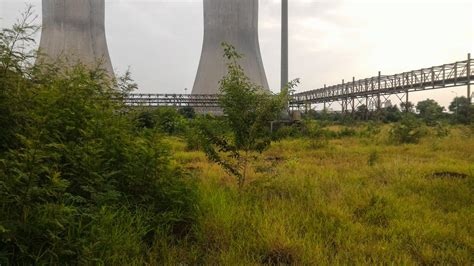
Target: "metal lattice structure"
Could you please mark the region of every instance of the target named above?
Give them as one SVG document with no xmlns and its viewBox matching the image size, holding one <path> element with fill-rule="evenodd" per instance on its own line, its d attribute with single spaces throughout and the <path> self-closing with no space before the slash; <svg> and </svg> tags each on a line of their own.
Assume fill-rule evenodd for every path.
<svg viewBox="0 0 474 266">
<path fill-rule="evenodd" d="M 334 102 L 341 102 L 342 112 L 352 109 L 352 112 L 358 106 L 363 104 L 370 109 L 381 108 L 382 104 L 388 100 L 389 96 L 396 95 L 400 100 L 408 102 L 408 96 L 410 92 L 439 89 L 462 86 L 467 86 L 469 99 L 471 96 L 470 85 L 474 83 L 474 69 L 471 67 L 474 61 L 468 54 L 468 60 L 411 71 L 393 75 L 384 76 L 379 72 L 379 76 L 357 80 L 353 78 L 352 82 L 343 82 L 336 85 L 294 94 L 291 101 L 292 107 L 297 107 L 315 104 L 330 104 Z"/>
<path fill-rule="evenodd" d="M 218 107 L 218 100 L 217 95 L 210 95 L 198 94 L 194 95 L 188 94 L 131 94 L 124 98 L 125 105 L 131 106 L 154 107 L 171 107 L 182 108 L 186 107 L 199 108 L 213 108 Z"/>
<path fill-rule="evenodd" d="M 467 86 L 469 98 L 471 98 L 471 84 L 474 84 L 474 70 L 471 66 L 474 64 L 474 60 L 468 54 L 468 60 L 406 72 L 398 74 L 385 76 L 380 74 L 378 76 L 365 79 L 357 80 L 353 78 L 352 82 L 346 82 L 336 85 L 294 94 L 290 101 L 290 107 L 297 108 L 314 104 L 320 104 L 329 105 L 335 102 L 340 102 L 342 106 L 342 111 L 354 111 L 357 106 L 364 105 L 370 110 L 381 108 L 384 103 L 388 102 L 390 96 L 395 95 L 402 101 L 408 102 L 408 97 L 410 92 L 430 90 L 463 86 Z M 185 107 L 202 108 L 219 108 L 218 95 L 212 94 L 131 94 L 124 99 L 126 104 L 130 106 L 163 107 L 172 107 L 181 108 Z"/>
</svg>

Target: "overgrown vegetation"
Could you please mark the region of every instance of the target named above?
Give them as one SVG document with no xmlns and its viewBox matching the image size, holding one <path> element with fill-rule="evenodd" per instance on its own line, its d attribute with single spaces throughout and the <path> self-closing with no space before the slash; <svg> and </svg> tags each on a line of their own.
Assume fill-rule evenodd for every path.
<svg viewBox="0 0 474 266">
<path fill-rule="evenodd" d="M 312 137 L 306 136 L 285 138 L 275 143 L 253 162 L 255 170 L 247 175 L 248 185 L 240 189 L 225 171 L 207 160 L 205 154 L 187 150 L 181 140 L 175 140 L 174 151 L 178 161 L 185 164 L 199 176 L 202 215 L 196 227 L 196 240 L 165 247 L 166 261 L 170 264 L 210 264 L 233 265 L 289 264 L 300 265 L 369 264 L 470 264 L 474 261 L 473 236 L 474 228 L 470 222 L 474 217 L 473 207 L 474 177 L 474 141 L 466 126 L 449 127 L 450 134 L 442 138 L 438 137 L 434 129 L 428 127 L 426 135 L 415 144 L 403 144 L 393 143 L 390 136 L 391 125 L 380 125 L 375 135 L 367 137 L 366 130 L 372 131 L 372 126 L 362 124 L 350 127 L 357 134 L 341 137 Z M 330 132 L 341 132 L 345 126 L 328 125 L 320 128 Z M 311 140 L 325 139 L 325 145 L 313 146 Z"/>
<path fill-rule="evenodd" d="M 131 109 L 117 101 L 136 87 L 128 73 L 116 81 L 106 76 L 100 67 L 83 66 L 67 67 L 61 63 L 33 65 L 37 55 L 29 49 L 36 27 L 30 25 L 31 9 L 17 25 L 0 32 L 0 264 L 11 264 L 200 265 L 293 265 L 376 264 L 469 265 L 474 263 L 474 197 L 474 148 L 471 106 L 462 97 L 449 107 L 452 114 L 446 115 L 434 101 L 418 103 L 416 113 L 412 104 L 370 112 L 363 106 L 353 115 L 308 112 L 302 121 L 287 123 L 271 132 L 271 121 L 276 120 L 287 102 L 286 92 L 277 96 L 260 92 L 260 88 L 249 81 L 238 64 L 239 55 L 231 45 L 225 45 L 224 54 L 229 66 L 228 75 L 221 81 L 221 102 L 225 116 L 219 117 L 197 114 L 191 109 Z"/>
<path fill-rule="evenodd" d="M 144 262 L 147 251 L 159 236 L 165 235 L 184 236 L 191 228 L 196 218 L 195 202 L 197 197 L 194 185 L 178 166 L 172 163 L 168 147 L 162 140 L 162 134 L 158 131 L 135 130 L 135 122 L 125 115 L 127 108 L 117 101 L 123 91 L 115 88 L 131 88 L 132 84 L 113 83 L 99 67 L 92 69 L 81 64 L 71 68 L 59 64 L 31 64 L 32 54 L 24 52 L 24 46 L 33 41 L 32 35 L 37 28 L 28 25 L 32 10 L 28 10 L 12 30 L 3 30 L 0 36 L 1 57 L 0 66 L 0 119 L 1 123 L 0 178 L 0 264 L 50 264 L 69 263 L 138 264 Z M 163 131 L 174 129 L 170 124 Z"/>
</svg>

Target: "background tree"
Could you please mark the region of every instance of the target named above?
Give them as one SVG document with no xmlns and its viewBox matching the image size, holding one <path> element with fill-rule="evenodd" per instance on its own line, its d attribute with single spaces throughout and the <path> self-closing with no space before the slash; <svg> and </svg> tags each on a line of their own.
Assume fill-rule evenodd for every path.
<svg viewBox="0 0 474 266">
<path fill-rule="evenodd" d="M 397 105 L 395 105 L 381 109 L 381 118 L 384 123 L 398 122 L 399 121 L 402 119 L 402 114 L 398 108 Z"/>
<path fill-rule="evenodd" d="M 412 102 L 408 101 L 409 102 L 403 102 L 400 104 L 400 108 L 402 112 L 407 113 L 414 113 L 415 109 L 414 111 L 414 104 Z"/>
<path fill-rule="evenodd" d="M 440 106 L 437 102 L 431 99 L 426 99 L 428 100 L 421 101 L 416 105 L 416 109 L 418 110 L 420 118 L 426 123 L 429 125 L 433 125 L 442 117 L 443 113 L 444 107 Z"/>
<path fill-rule="evenodd" d="M 361 104 L 363 105 L 358 106 L 356 111 L 355 114 L 355 118 L 359 120 L 364 120 L 368 119 L 369 110 L 365 104 Z"/>
<path fill-rule="evenodd" d="M 453 100 L 449 106 L 449 110 L 453 113 L 453 121 L 457 123 L 465 124 L 474 123 L 474 106 L 470 103 L 468 98 L 461 96 L 462 97 L 457 97 Z"/>
</svg>

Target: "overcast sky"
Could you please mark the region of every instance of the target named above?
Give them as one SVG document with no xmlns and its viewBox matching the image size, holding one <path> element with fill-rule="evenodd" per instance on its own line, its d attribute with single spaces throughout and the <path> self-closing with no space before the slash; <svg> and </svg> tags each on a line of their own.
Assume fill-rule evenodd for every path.
<svg viewBox="0 0 474 266">
<path fill-rule="evenodd" d="M 301 78 L 300 91 L 318 88 L 326 84 L 330 85 L 340 83 L 342 79 L 365 78 L 377 75 L 379 70 L 387 75 L 466 59 L 468 52 L 474 52 L 474 0 L 290 0 L 290 78 Z M 109 50 L 115 70 L 122 74 L 129 66 L 142 92 L 159 93 L 182 93 L 191 91 L 200 57 L 203 35 L 203 17 L 202 0 L 106 0 L 106 27 Z M 260 43 L 266 72 L 272 91 L 278 91 L 280 80 L 280 0 L 260 0 Z M 28 3 L 33 4 L 41 22 L 41 0 L 0 0 L 0 27 L 9 27 Z M 466 95 L 465 88 L 458 88 L 416 93 L 411 97 L 413 102 L 432 97 L 446 107 L 454 96 L 453 89 L 460 95 Z"/>
</svg>

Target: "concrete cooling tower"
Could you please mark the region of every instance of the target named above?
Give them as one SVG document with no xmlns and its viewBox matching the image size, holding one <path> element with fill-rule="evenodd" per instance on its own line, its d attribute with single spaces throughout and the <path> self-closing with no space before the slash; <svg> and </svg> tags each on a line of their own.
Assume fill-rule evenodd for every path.
<svg viewBox="0 0 474 266">
<path fill-rule="evenodd" d="M 104 0 L 42 0 L 43 24 L 42 34 L 40 44 L 40 51 L 50 60 L 54 60 L 64 56 L 72 64 L 81 62 L 87 65 L 94 66 L 100 61 L 103 67 L 112 78 L 113 76 L 113 70 L 108 50 L 105 31 L 105 5 Z"/>
<path fill-rule="evenodd" d="M 237 52 L 245 56 L 239 61 L 246 74 L 252 82 L 262 86 L 265 90 L 269 90 L 267 79 L 265 73 L 260 51 L 258 33 L 258 0 L 204 0 L 204 40 L 200 62 L 192 93 L 195 94 L 218 94 L 218 83 L 226 74 L 226 65 L 223 56 L 223 49 L 220 43 L 225 42 L 235 45 Z"/>
</svg>

